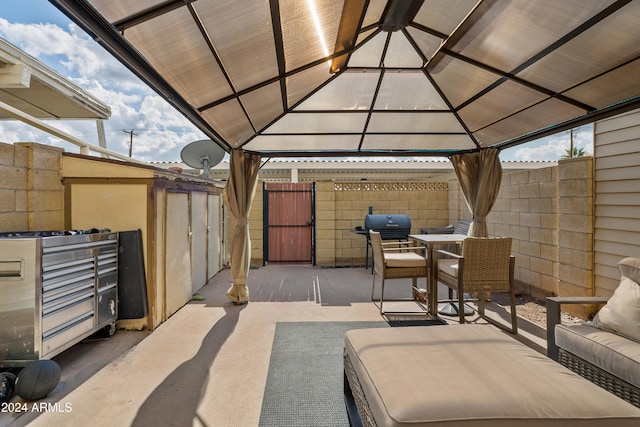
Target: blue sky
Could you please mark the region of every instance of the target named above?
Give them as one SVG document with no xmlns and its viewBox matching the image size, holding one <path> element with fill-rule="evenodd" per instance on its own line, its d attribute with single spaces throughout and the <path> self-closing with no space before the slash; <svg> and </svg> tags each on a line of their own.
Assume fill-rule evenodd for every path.
<svg viewBox="0 0 640 427">
<path fill-rule="evenodd" d="M 38 23 L 50 23 L 65 27 L 69 23 L 68 19 L 46 0 L 21 0 L 18 2 L 13 2 L 12 6 L 8 7 L 5 5 L 9 2 L 5 0 L 5 4 L 1 13 L 2 17 L 11 22 Z"/>
<path fill-rule="evenodd" d="M 0 36 L 69 79 L 111 107 L 112 116 L 105 124 L 105 136 L 108 148 L 119 153 L 129 154 L 129 135 L 123 131 L 134 129 L 133 146 L 133 157 L 143 161 L 180 161 L 180 150 L 186 143 L 207 138 L 166 102 L 145 85 L 46 0 L 22 0 L 16 1 L 2 0 L 4 4 L 0 11 Z M 555 135 L 503 151 L 500 156 L 502 160 L 540 161 L 545 160 L 558 160 L 569 147 L 569 130 Z M 78 148 L 19 122 L 0 122 L 0 141 L 5 142 L 30 141 L 58 145 L 71 152 L 78 152 Z M 56 121 L 54 126 L 87 142 L 98 145 L 95 121 Z M 574 146 L 584 148 L 587 153 L 592 153 L 592 126 L 586 126 L 573 131 Z"/>
</svg>

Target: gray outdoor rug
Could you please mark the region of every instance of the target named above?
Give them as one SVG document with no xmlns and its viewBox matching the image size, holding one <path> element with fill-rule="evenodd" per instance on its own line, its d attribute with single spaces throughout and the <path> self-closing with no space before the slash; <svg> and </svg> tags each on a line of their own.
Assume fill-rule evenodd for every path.
<svg viewBox="0 0 640 427">
<path fill-rule="evenodd" d="M 349 423 L 343 393 L 343 360 L 344 334 L 347 330 L 390 326 L 384 321 L 375 322 L 307 322 L 277 323 L 259 425 L 262 426 L 313 427 L 348 427 Z"/>
</svg>

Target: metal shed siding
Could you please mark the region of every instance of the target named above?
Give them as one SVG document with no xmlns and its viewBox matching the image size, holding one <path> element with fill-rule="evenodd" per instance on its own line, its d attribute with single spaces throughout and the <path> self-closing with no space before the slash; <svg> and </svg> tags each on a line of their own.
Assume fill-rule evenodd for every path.
<svg viewBox="0 0 640 427">
<path fill-rule="evenodd" d="M 597 295 L 610 295 L 618 285 L 620 276 L 616 266 L 618 261 L 627 256 L 640 257 L 640 209 L 638 205 L 640 198 L 640 110 L 635 110 L 612 118 L 596 122 L 594 129 L 595 206 L 594 257 L 595 291 Z"/>
</svg>

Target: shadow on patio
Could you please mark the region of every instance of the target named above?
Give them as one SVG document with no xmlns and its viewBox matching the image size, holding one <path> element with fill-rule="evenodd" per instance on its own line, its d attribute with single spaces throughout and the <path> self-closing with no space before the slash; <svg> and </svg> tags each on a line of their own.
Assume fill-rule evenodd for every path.
<svg viewBox="0 0 640 427">
<path fill-rule="evenodd" d="M 259 425 L 276 324 L 283 322 L 382 322 L 377 308 L 370 300 L 372 275 L 370 271 L 363 268 L 319 268 L 308 266 L 282 266 L 273 265 L 249 271 L 250 301 L 246 306 L 235 306 L 224 296 L 232 277 L 229 270 L 222 270 L 197 293 L 203 297 L 202 301 L 191 301 L 153 332 L 120 330 L 110 339 L 88 339 L 54 358 L 62 368 L 62 379 L 57 388 L 43 401 L 55 408 L 69 406 L 71 411 L 29 411 L 23 414 L 0 414 L 0 426 L 97 425 L 121 425 L 251 425 Z M 544 353 L 545 329 L 520 317 L 518 339 Z M 387 283 L 388 296 L 407 296 L 411 280 L 398 280 Z M 487 312 L 498 318 L 508 318 L 508 311 L 498 303 L 487 305 Z M 413 302 L 403 302 L 401 309 L 416 310 Z M 443 317 L 450 324 L 456 323 L 456 317 Z M 440 292 L 443 297 L 447 291 L 444 287 Z"/>
</svg>

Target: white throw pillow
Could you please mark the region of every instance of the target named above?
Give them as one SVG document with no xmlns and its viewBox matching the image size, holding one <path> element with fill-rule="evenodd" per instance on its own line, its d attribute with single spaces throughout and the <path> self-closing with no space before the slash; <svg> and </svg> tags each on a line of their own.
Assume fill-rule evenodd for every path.
<svg viewBox="0 0 640 427">
<path fill-rule="evenodd" d="M 592 321 L 595 327 L 612 331 L 640 342 L 640 285 L 626 276 L 622 276 L 620 283 L 612 296 L 607 303 L 596 315 Z"/>
</svg>

